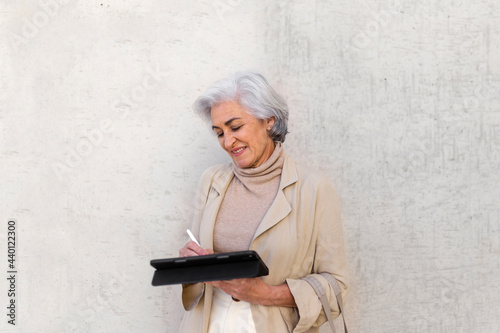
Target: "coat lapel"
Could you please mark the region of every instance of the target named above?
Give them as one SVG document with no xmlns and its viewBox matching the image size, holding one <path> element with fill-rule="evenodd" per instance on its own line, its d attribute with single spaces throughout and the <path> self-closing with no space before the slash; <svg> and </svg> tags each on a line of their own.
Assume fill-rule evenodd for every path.
<svg viewBox="0 0 500 333">
<path fill-rule="evenodd" d="M 203 248 L 213 248 L 213 235 L 216 218 L 226 191 L 234 176 L 232 165 L 228 164 L 214 176 L 208 195 L 206 207 L 203 214 L 203 220 L 200 227 L 200 242 Z M 284 192 L 285 188 L 295 183 L 298 179 L 298 177 L 295 163 L 285 153 L 285 157 L 282 172 L 280 184 L 278 192 L 271 206 L 257 229 L 253 239 L 254 240 L 262 234 L 285 218 L 291 211 L 291 206 Z"/>
<path fill-rule="evenodd" d="M 232 170 L 232 165 L 227 165 L 213 176 L 212 184 L 209 190 L 206 207 L 203 214 L 202 222 L 200 228 L 200 243 L 203 248 L 208 248 L 213 249 L 213 236 L 215 223 L 217 215 L 225 193 L 234 176 L 234 172 Z"/>
<path fill-rule="evenodd" d="M 285 218 L 291 211 L 291 206 L 283 190 L 297 181 L 298 177 L 295 164 L 285 152 L 285 157 L 282 172 L 279 190 L 273 202 L 256 231 L 253 240 L 254 240 L 262 234 Z"/>
</svg>

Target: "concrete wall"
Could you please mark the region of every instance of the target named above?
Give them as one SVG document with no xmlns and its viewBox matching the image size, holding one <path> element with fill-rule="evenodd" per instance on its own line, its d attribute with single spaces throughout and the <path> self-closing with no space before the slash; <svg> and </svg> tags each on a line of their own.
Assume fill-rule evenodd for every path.
<svg viewBox="0 0 500 333">
<path fill-rule="evenodd" d="M 228 160 L 205 125 L 189 111 L 196 96 L 215 80 L 236 70 L 250 68 L 262 71 L 290 103 L 290 132 L 285 147 L 294 158 L 316 166 L 332 178 L 341 196 L 352 286 L 346 315 L 353 332 L 498 332 L 500 328 L 500 189 L 500 5 L 494 1 L 346 1 L 251 1 L 229 0 L 205 1 L 76 1 L 1 1 L 0 6 L 0 210 L 3 270 L 7 272 L 7 230 L 9 218 L 16 220 L 16 327 L 7 324 L 9 281 L 1 279 L 2 328 L 21 332 L 176 332 L 182 313 L 179 287 L 152 287 L 149 259 L 174 256 L 187 239 L 184 230 L 190 223 L 193 193 L 200 173 L 210 165 Z"/>
</svg>

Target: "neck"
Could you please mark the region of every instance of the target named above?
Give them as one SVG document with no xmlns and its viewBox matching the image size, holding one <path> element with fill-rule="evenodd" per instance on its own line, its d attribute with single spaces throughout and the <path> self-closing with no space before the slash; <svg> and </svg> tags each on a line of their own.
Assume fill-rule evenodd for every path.
<svg viewBox="0 0 500 333">
<path fill-rule="evenodd" d="M 257 176 L 271 172 L 274 170 L 277 165 L 281 165 L 282 161 L 278 162 L 278 160 L 283 159 L 284 152 L 281 143 L 273 144 L 273 150 L 271 154 L 264 162 L 260 164 L 256 167 L 246 168 L 241 168 L 234 164 L 234 170 L 238 175 L 251 176 Z"/>
<path fill-rule="evenodd" d="M 270 139 L 267 143 L 266 146 L 264 156 L 266 156 L 265 160 L 260 164 L 257 167 L 265 163 L 272 155 L 275 149 L 275 143 L 274 141 Z"/>
</svg>

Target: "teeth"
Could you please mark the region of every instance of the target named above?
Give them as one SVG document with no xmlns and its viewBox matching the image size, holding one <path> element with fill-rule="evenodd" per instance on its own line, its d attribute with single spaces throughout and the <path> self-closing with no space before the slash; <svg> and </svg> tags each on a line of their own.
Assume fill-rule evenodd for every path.
<svg viewBox="0 0 500 333">
<path fill-rule="evenodd" d="M 236 154 L 240 152 L 245 148 L 243 147 L 241 148 L 240 148 L 232 152 Z"/>
</svg>

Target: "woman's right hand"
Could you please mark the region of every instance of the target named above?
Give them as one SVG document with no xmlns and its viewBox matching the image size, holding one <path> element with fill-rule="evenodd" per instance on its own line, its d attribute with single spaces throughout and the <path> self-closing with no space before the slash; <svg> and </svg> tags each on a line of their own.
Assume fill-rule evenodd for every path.
<svg viewBox="0 0 500 333">
<path fill-rule="evenodd" d="M 182 257 L 186 257 L 204 255 L 212 254 L 215 252 L 211 249 L 204 249 L 194 242 L 193 241 L 189 241 L 179 251 L 179 256 Z"/>
</svg>

